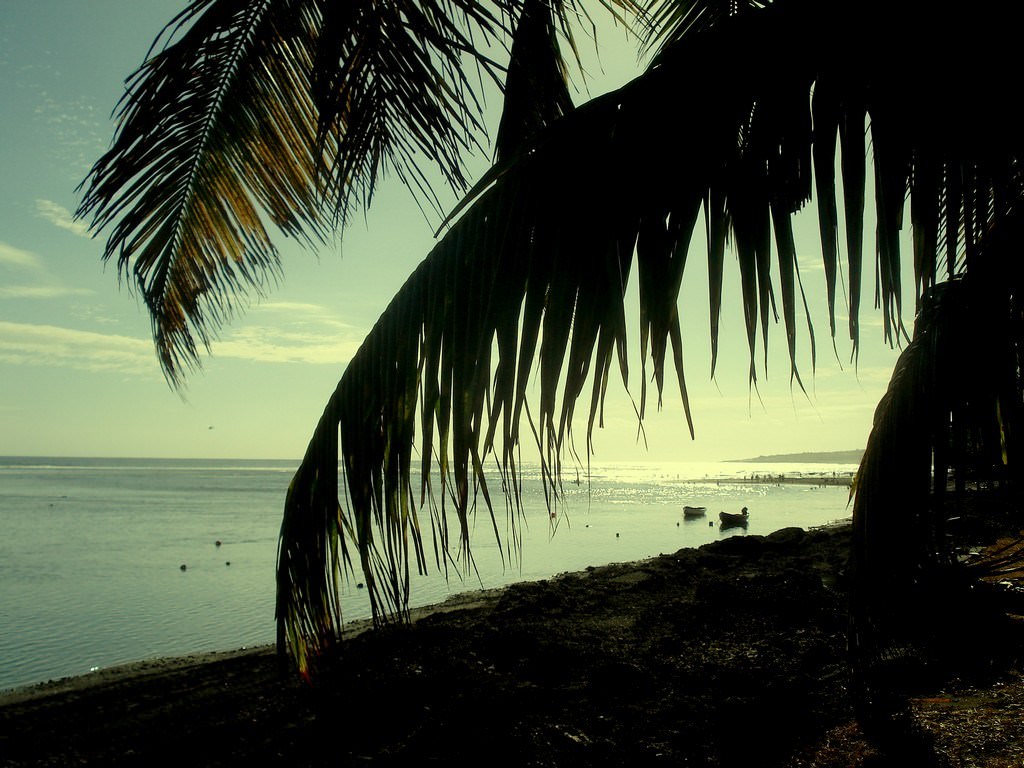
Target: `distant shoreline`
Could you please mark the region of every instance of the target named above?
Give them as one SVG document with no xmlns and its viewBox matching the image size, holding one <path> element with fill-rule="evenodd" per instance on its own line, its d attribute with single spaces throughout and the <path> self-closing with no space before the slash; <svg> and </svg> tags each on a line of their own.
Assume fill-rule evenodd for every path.
<svg viewBox="0 0 1024 768">
<path fill-rule="evenodd" d="M 835 472 L 830 475 L 825 473 L 805 473 L 790 475 L 783 473 L 774 474 L 770 473 L 760 474 L 756 473 L 742 477 L 711 477 L 688 479 L 682 482 L 692 483 L 738 484 L 797 485 L 839 487 L 851 488 L 854 472 Z"/>
<path fill-rule="evenodd" d="M 787 454 L 764 455 L 752 458 L 734 459 L 723 460 L 723 463 L 816 463 L 839 464 L 859 464 L 863 455 L 863 449 L 822 452 L 807 452 Z"/>
</svg>

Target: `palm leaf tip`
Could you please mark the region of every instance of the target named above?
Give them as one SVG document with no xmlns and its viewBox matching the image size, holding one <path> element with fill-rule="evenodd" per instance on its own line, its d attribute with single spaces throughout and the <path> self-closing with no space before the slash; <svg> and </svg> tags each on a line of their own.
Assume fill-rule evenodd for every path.
<svg viewBox="0 0 1024 768">
<path fill-rule="evenodd" d="M 542 0 L 524 0 L 514 35 L 504 90 L 503 110 L 495 142 L 495 155 L 499 163 L 512 157 L 519 151 L 527 148 L 545 126 L 572 110 L 573 104 L 568 88 L 567 69 L 558 44 L 555 16 L 564 11 L 559 3 Z"/>
<path fill-rule="evenodd" d="M 342 530 L 338 499 L 338 469 L 336 441 L 330 439 L 336 428 L 331 426 L 337 410 L 331 402 L 328 406 L 300 467 L 288 488 L 278 547 L 277 593 L 275 613 L 278 630 L 278 647 L 281 654 L 287 649 L 303 675 L 311 674 L 318 660 L 338 641 L 342 618 L 339 582 L 343 570 L 351 572 L 351 564 L 346 542 L 352 532 Z"/>
</svg>

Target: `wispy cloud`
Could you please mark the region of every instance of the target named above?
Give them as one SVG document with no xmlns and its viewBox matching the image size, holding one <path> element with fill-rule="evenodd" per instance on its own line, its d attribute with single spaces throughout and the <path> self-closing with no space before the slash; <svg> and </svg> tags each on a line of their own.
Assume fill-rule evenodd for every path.
<svg viewBox="0 0 1024 768">
<path fill-rule="evenodd" d="M 34 121 L 40 130 L 40 140 L 50 144 L 49 160 L 72 180 L 80 181 L 96 158 L 101 155 L 109 139 L 110 129 L 107 121 L 102 118 L 107 105 L 99 106 L 89 97 L 82 95 L 72 98 L 55 98 L 46 88 L 60 77 L 51 67 L 48 71 L 23 72 L 23 79 L 19 85 L 33 91 L 35 95 Z"/>
<path fill-rule="evenodd" d="M 246 326 L 234 330 L 212 346 L 214 356 L 265 362 L 296 362 L 314 364 L 340 365 L 350 361 L 367 332 L 343 321 L 331 310 L 317 303 L 283 302 L 265 302 L 253 308 Z"/>
<path fill-rule="evenodd" d="M 255 307 L 253 311 L 275 312 L 279 312 L 310 315 L 313 316 L 322 316 L 330 314 L 330 310 L 321 305 L 301 302 L 291 302 L 269 301 L 260 304 Z"/>
<path fill-rule="evenodd" d="M 111 308 L 103 303 L 72 303 L 68 308 L 71 317 L 85 326 L 110 326 L 120 324 L 120 319 L 111 313 Z"/>
<path fill-rule="evenodd" d="M 817 273 L 824 273 L 824 264 L 820 255 L 800 253 L 797 258 L 797 267 L 802 274 Z"/>
<path fill-rule="evenodd" d="M 0 240 L 0 264 L 31 269 L 38 269 L 40 265 L 38 257 L 32 252 L 17 248 Z"/>
<path fill-rule="evenodd" d="M 60 280 L 49 275 L 38 255 L 30 251 L 18 248 L 0 240 L 0 267 L 10 268 L 21 273 L 20 280 L 27 280 L 28 283 L 17 284 L 8 278 L 0 280 L 0 299 L 48 299 L 75 296 L 89 295 L 94 292 L 87 289 L 64 286 Z"/>
<path fill-rule="evenodd" d="M 87 225 L 83 222 L 75 220 L 72 213 L 66 208 L 52 201 L 44 199 L 36 199 L 36 206 L 37 215 L 59 228 L 66 230 L 78 236 L 88 238 L 89 234 Z"/>
<path fill-rule="evenodd" d="M 103 334 L 48 325 L 29 324 L 0 321 L 0 360 L 9 363 L 57 366 L 90 371 L 113 371 L 135 374 L 152 374 L 157 370 L 151 341 L 119 335 Z"/>
<path fill-rule="evenodd" d="M 0 321 L 0 361 L 15 364 L 44 365 L 90 371 L 113 371 L 141 375 L 152 375 L 158 371 L 151 340 L 115 334 L 100 333 L 57 326 Z M 262 363 L 291 363 L 342 366 L 352 357 L 361 342 L 363 333 L 336 320 L 312 330 L 289 324 L 281 326 L 263 325 L 248 326 L 213 344 L 214 357 Z"/>
<path fill-rule="evenodd" d="M 356 333 L 355 327 L 338 318 L 335 311 L 319 304 L 296 302 L 266 302 L 255 306 L 252 310 L 252 316 L 258 320 L 267 316 L 267 322 L 276 326 L 285 323 L 295 328 L 299 327 L 320 333 L 332 332 L 350 335 Z M 358 332 L 361 340 L 367 331 L 363 330 Z"/>
<path fill-rule="evenodd" d="M 89 289 L 75 288 L 58 285 L 15 285 L 11 286 L 0 286 L 0 299 L 48 299 L 75 296 L 90 295 L 94 292 Z"/>
<path fill-rule="evenodd" d="M 212 349 L 214 356 L 219 357 L 273 363 L 296 363 L 340 365 L 351 359 L 363 339 L 353 334 L 340 335 L 335 332 L 314 333 L 263 326 L 252 326 L 233 333 L 229 338 L 213 344 Z"/>
</svg>

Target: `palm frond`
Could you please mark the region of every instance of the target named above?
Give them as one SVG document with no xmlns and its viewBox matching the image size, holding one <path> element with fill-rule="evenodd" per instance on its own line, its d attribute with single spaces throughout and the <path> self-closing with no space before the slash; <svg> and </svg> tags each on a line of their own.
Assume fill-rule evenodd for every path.
<svg viewBox="0 0 1024 768">
<path fill-rule="evenodd" d="M 532 145 L 496 167 L 458 209 L 465 211 L 395 297 L 340 380 L 289 493 L 280 546 L 278 622 L 301 666 L 311 663 L 306 651 L 329 645 L 342 618 L 333 606 L 333 552 L 358 551 L 375 610 L 403 614 L 410 569 L 426 565 L 420 510 L 429 505 L 434 540 L 447 544 L 451 524 L 467 547 L 468 517 L 477 501 L 492 508 L 482 463 L 494 451 L 507 488 L 516 488 L 516 458 L 525 412 L 551 496 L 556 498 L 562 455 L 571 446 L 574 404 L 592 378 L 587 446 L 615 360 L 628 387 L 623 290 L 635 262 L 641 294 L 641 361 L 653 361 L 653 378 L 661 398 L 668 347 L 689 421 L 677 303 L 689 239 L 703 203 L 709 246 L 711 344 L 715 350 L 726 239 L 736 243 L 753 380 L 759 326 L 764 340 L 775 308 L 771 254 L 774 227 L 783 314 L 795 379 L 798 300 L 803 300 L 788 220 L 812 196 L 811 157 L 826 178 L 833 178 L 835 135 L 840 138 L 851 280 L 859 273 L 865 173 L 865 115 L 877 155 L 875 165 L 879 296 L 895 339 L 901 309 L 895 232 L 902 223 L 902 192 L 943 200 L 950 184 L 913 183 L 914 179 L 959 177 L 966 206 L 948 204 L 941 216 L 914 216 L 914 226 L 946 226 L 953 214 L 973 223 L 953 228 L 960 242 L 969 242 L 967 265 L 987 263 L 975 246 L 983 231 L 1000 225 L 1024 196 L 1018 173 L 1019 139 L 1006 133 L 998 145 L 921 129 L 946 107 L 925 98 L 899 102 L 904 83 L 883 68 L 850 69 L 853 51 L 817 34 L 823 23 L 853 25 L 842 11 L 780 0 L 764 10 L 735 17 L 666 49 L 648 72 L 619 91 L 597 98 L 540 131 Z M 827 289 L 834 293 L 837 242 L 835 197 L 824 196 Z M 336 499 L 318 479 L 336 472 L 340 456 L 345 494 Z M 411 453 L 414 442 L 421 456 L 420 505 L 412 488 Z M 746 57 L 703 68 L 721 50 L 744 50 Z M 694 119 L 678 119 L 675 95 L 684 94 Z M 538 407 L 526 405 L 530 375 L 539 380 Z M 440 477 L 440 508 L 428 504 L 434 472 Z M 851 331 L 856 342 L 856 290 L 851 284 Z M 991 118 L 1001 113 L 995 102 L 985 105 Z M 643 386 L 638 411 L 643 415 L 647 393 Z M 340 437 L 340 452 L 325 447 Z"/>
<path fill-rule="evenodd" d="M 170 383 L 179 385 L 186 370 L 199 364 L 198 349 L 237 308 L 235 297 L 261 291 L 279 272 L 278 256 L 265 225 L 265 217 L 285 234 L 306 238 L 325 234 L 316 181 L 320 160 L 314 148 L 318 113 L 310 95 L 310 78 L 320 30 L 320 3 L 309 0 L 196 0 L 168 25 L 155 45 L 165 44 L 131 76 L 118 110 L 119 130 L 112 147 L 91 169 L 77 216 L 90 218 L 93 231 L 111 228 L 103 259 L 116 258 L 120 276 L 130 275 L 150 310 L 159 360 Z"/>
<path fill-rule="evenodd" d="M 468 186 L 463 163 L 466 150 L 482 150 L 481 139 L 486 133 L 482 120 L 484 82 L 500 84 L 504 67 L 487 54 L 489 48 L 498 49 L 509 33 L 509 18 L 518 3 L 499 1 L 491 7 L 476 0 L 399 0 L 385 3 L 362 2 L 326 3 L 313 81 L 313 98 L 319 108 L 318 130 L 321 141 L 335 134 L 342 138 L 330 150 L 324 178 L 327 194 L 340 221 L 355 205 L 369 205 L 376 181 L 382 173 L 393 172 L 406 186 L 416 190 L 440 212 L 429 171 L 432 165 L 451 188 L 461 192 Z M 479 70 L 480 82 L 475 82 L 474 67 Z"/>
</svg>

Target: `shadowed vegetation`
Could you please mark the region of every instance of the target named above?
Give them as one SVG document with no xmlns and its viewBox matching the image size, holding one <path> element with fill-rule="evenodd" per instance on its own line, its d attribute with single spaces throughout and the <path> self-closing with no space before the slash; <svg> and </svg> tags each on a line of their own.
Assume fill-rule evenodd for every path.
<svg viewBox="0 0 1024 768">
<path fill-rule="evenodd" d="M 465 547 L 477 499 L 497 519 L 484 462 L 496 462 L 515 543 L 521 435 L 536 446 L 550 495 L 557 495 L 562 460 L 575 454 L 572 435 L 576 405 L 586 390 L 586 451 L 612 376 L 627 380 L 624 290 L 634 269 L 640 294 L 641 420 L 652 380 L 660 401 L 667 375 L 689 411 L 677 301 L 694 227 L 706 228 L 710 285 L 708 317 L 714 376 L 726 254 L 736 255 L 753 385 L 771 326 L 781 320 L 797 385 L 797 345 L 805 315 L 813 362 L 814 344 L 793 242 L 792 215 L 816 200 L 821 239 L 831 336 L 837 333 L 836 283 L 843 262 L 849 287 L 845 329 L 857 357 L 866 205 L 875 209 L 874 294 L 887 344 L 907 340 L 905 294 L 925 308 L 879 411 L 858 481 L 855 513 L 859 632 L 876 635 L 888 582 L 910 595 L 926 565 L 951 560 L 942 527 L 947 469 L 962 479 L 968 458 L 997 470 L 1007 485 L 1016 477 L 1021 410 L 1021 135 L 1008 89 L 1019 71 L 1014 28 L 1002 3 L 979 2 L 967 9 L 915 2 L 694 2 L 659 0 L 611 9 L 630 17 L 641 47 L 656 51 L 648 67 L 624 87 L 573 108 L 562 49 L 583 6 L 538 0 L 366 2 L 204 0 L 193 4 L 167 28 L 166 41 L 129 82 L 116 142 L 90 173 L 80 213 L 111 232 L 106 251 L 137 284 L 151 310 L 158 349 L 168 379 L 176 385 L 246 289 L 260 290 L 280 266 L 263 219 L 289 234 L 316 241 L 372 197 L 373 183 L 387 170 L 431 200 L 426 165 L 436 165 L 447 184 L 465 190 L 462 155 L 477 144 L 484 121 L 478 82 L 496 82 L 505 94 L 494 165 L 447 218 L 443 236 L 385 310 L 332 393 L 287 496 L 278 559 L 279 637 L 303 670 L 336 640 L 342 623 L 337 580 L 359 567 L 378 621 L 405 614 L 411 569 L 443 568 L 453 535 Z M 899 233 L 909 219 L 913 254 L 900 254 Z M 915 286 L 901 286 L 901 262 L 913 259 Z"/>
</svg>

